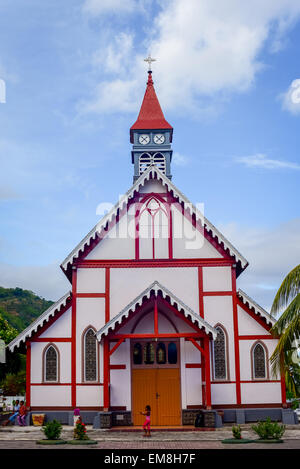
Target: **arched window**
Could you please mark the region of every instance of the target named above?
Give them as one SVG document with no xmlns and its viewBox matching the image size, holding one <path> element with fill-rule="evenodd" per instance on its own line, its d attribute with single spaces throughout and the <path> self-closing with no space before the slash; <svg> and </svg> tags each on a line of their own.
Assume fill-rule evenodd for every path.
<svg viewBox="0 0 300 469">
<path fill-rule="evenodd" d="M 213 343 L 213 353 L 214 375 L 214 380 L 226 380 L 228 375 L 227 368 L 227 353 L 226 346 L 227 348 L 226 340 L 226 336 L 225 332 L 221 326 L 216 326 L 215 328 L 218 332 L 217 337 Z"/>
<path fill-rule="evenodd" d="M 97 381 L 97 350 L 98 350 L 96 337 L 95 332 L 93 328 L 88 328 L 84 334 L 84 381 Z"/>
<path fill-rule="evenodd" d="M 57 350 L 53 345 L 49 345 L 45 351 L 44 354 L 44 381 L 47 382 L 57 382 L 58 380 L 58 354 Z"/>
<path fill-rule="evenodd" d="M 150 152 L 148 153 L 143 153 L 139 158 L 139 175 L 143 174 L 148 168 L 150 165 L 154 165 L 158 167 L 165 175 L 166 171 L 166 165 L 165 156 L 160 153 L 156 153 Z"/>
<path fill-rule="evenodd" d="M 254 346 L 252 350 L 253 375 L 254 380 L 255 379 L 265 379 L 267 378 L 266 357 L 266 352 L 265 348 L 262 344 L 258 342 Z"/>
</svg>

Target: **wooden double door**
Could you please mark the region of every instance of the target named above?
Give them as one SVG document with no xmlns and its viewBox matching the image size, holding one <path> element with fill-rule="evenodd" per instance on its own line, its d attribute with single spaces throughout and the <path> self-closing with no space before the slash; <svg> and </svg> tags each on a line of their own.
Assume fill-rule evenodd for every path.
<svg viewBox="0 0 300 469">
<path fill-rule="evenodd" d="M 144 412 L 146 404 L 151 406 L 151 425 L 171 426 L 172 425 L 181 425 L 181 392 L 179 368 L 150 368 L 148 369 L 132 369 L 132 398 L 133 420 L 134 425 L 142 425 L 145 419 L 145 417 L 139 413 Z"/>
</svg>

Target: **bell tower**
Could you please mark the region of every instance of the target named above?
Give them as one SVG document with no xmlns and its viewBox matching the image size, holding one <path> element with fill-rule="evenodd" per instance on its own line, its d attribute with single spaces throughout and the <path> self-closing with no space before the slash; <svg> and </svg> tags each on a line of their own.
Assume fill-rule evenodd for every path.
<svg viewBox="0 0 300 469">
<path fill-rule="evenodd" d="M 134 171 L 133 182 L 135 182 L 142 173 L 151 165 L 155 165 L 170 179 L 172 178 L 170 166 L 172 155 L 171 142 L 172 144 L 173 129 L 171 125 L 166 121 L 160 105 L 153 85 L 151 63 L 155 60 L 149 56 L 145 61 L 149 63 L 148 78 L 145 94 L 137 120 L 130 129 L 130 141 L 132 144 L 132 162 L 134 165 Z"/>
</svg>

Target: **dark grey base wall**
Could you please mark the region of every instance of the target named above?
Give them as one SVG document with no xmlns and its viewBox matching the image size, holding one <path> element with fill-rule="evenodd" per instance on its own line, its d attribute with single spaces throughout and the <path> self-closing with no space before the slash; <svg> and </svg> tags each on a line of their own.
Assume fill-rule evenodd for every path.
<svg viewBox="0 0 300 469">
<path fill-rule="evenodd" d="M 278 421 L 290 425 L 299 424 L 297 415 L 292 409 L 274 408 L 248 408 L 230 409 L 208 410 L 198 409 L 188 410 L 182 409 L 182 425 L 194 425 L 197 414 L 202 413 L 203 418 L 201 427 L 216 428 L 222 427 L 223 423 L 233 423 L 240 424 L 256 422 L 260 420 L 265 420 L 268 416 L 273 421 Z M 120 426 L 129 426 L 133 425 L 131 411 L 113 411 L 109 412 L 87 411 L 81 411 L 81 416 L 84 423 L 88 425 L 93 425 L 94 428 L 103 429 Z M 69 425 L 73 426 L 73 411 L 35 411 L 27 413 L 26 422 L 27 425 L 32 425 L 32 419 L 31 415 L 37 413 L 42 413 L 46 415 L 45 422 L 56 419 L 64 425 Z"/>
</svg>

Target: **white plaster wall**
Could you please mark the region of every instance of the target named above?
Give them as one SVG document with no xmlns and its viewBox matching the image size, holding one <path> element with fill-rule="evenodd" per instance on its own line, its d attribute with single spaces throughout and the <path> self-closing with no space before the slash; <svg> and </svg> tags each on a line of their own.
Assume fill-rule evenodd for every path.
<svg viewBox="0 0 300 469">
<path fill-rule="evenodd" d="M 123 216 L 118 224 L 111 229 L 104 239 L 101 240 L 98 244 L 86 257 L 86 259 L 94 260 L 95 259 L 135 259 L 135 227 L 132 218 L 131 212 Z"/>
<path fill-rule="evenodd" d="M 233 305 L 231 296 L 204 296 L 204 318 L 210 325 L 214 326 L 217 324 L 221 324 L 226 330 L 228 337 L 229 367 L 229 380 L 235 380 L 235 365 L 234 342 L 233 315 Z"/>
<path fill-rule="evenodd" d="M 231 267 L 218 267 L 203 267 L 203 291 L 207 292 L 212 291 L 231 291 L 232 289 Z"/>
<path fill-rule="evenodd" d="M 186 378 L 186 405 L 202 405 L 202 390 L 201 369 L 199 368 L 186 368 L 185 372 Z"/>
<path fill-rule="evenodd" d="M 71 337 L 71 323 L 72 309 L 71 307 L 66 311 L 44 332 L 40 335 L 40 338 L 62 338 L 62 337 L 66 338 Z"/>
<path fill-rule="evenodd" d="M 268 331 L 264 328 L 239 306 L 238 307 L 238 325 L 239 335 L 268 335 Z"/>
<path fill-rule="evenodd" d="M 76 339 L 77 343 L 76 352 L 77 367 L 76 372 L 77 378 L 77 382 L 82 382 L 82 335 L 85 330 L 88 326 L 93 326 L 97 331 L 104 326 L 105 322 L 105 298 L 77 298 L 76 330 Z M 101 356 L 100 361 L 101 363 Z"/>
<path fill-rule="evenodd" d="M 105 293 L 105 269 L 95 268 L 79 268 L 77 271 L 77 293 Z"/>
<path fill-rule="evenodd" d="M 59 351 L 59 382 L 64 383 L 71 383 L 71 344 L 63 342 L 50 342 L 54 344 Z M 31 383 L 39 383 L 43 382 L 43 378 L 42 374 L 43 366 L 42 360 L 43 356 L 43 350 L 48 346 L 48 342 L 32 342 L 31 347 Z"/>
<path fill-rule="evenodd" d="M 135 298 L 152 283 L 156 280 L 172 292 L 195 312 L 197 313 L 199 308 L 198 303 L 198 275 L 197 268 L 134 268 L 124 269 L 112 268 L 110 272 L 110 277 L 111 281 L 110 288 L 110 304 L 111 318 L 116 315 Z"/>
<path fill-rule="evenodd" d="M 281 392 L 281 383 L 241 383 L 241 400 L 242 404 L 271 404 L 280 403 L 282 399 Z"/>
<path fill-rule="evenodd" d="M 76 386 L 76 402 L 77 406 L 96 407 L 103 406 L 103 386 L 89 385 L 83 385 L 79 386 Z"/>
<path fill-rule="evenodd" d="M 163 186 L 161 182 L 157 180 L 150 180 L 145 182 L 144 186 L 141 186 L 139 190 L 140 193 L 164 193 L 167 191 L 166 186 Z"/>
<path fill-rule="evenodd" d="M 130 357 L 130 342 L 131 341 L 127 340 L 121 344 L 115 352 L 111 355 L 110 360 L 111 364 L 115 365 L 117 364 L 122 365 L 126 364 L 126 369 L 112 370 L 110 371 L 111 381 L 111 386 L 110 390 L 111 396 L 111 406 L 126 406 L 127 410 L 131 410 L 131 380 Z M 111 349 L 116 343 L 111 343 Z"/>
<path fill-rule="evenodd" d="M 202 404 L 202 387 L 201 368 L 186 368 L 186 363 L 201 363 L 201 354 L 192 343 L 188 342 L 180 338 L 181 369 L 181 385 L 182 407 L 184 409 L 186 409 L 188 405 L 198 405 Z"/>
<path fill-rule="evenodd" d="M 236 404 L 236 384 L 232 383 L 212 384 L 211 385 L 212 405 L 231 404 Z"/>
<path fill-rule="evenodd" d="M 54 407 L 71 406 L 71 386 L 62 386 L 64 385 L 57 386 L 53 385 L 49 386 L 39 386 L 31 386 L 31 407 L 42 406 L 56 406 Z"/>
<path fill-rule="evenodd" d="M 177 205 L 173 204 L 172 207 L 173 245 L 173 258 L 222 258 L 221 254 L 208 242 L 198 230 L 194 228 L 190 221 L 186 219 L 178 209 Z"/>
<path fill-rule="evenodd" d="M 240 360 L 240 376 L 241 380 L 252 380 L 251 365 L 251 349 L 253 345 L 258 340 L 255 339 L 251 340 L 239 340 Z M 269 360 L 277 344 L 277 340 L 269 339 L 264 341 L 260 339 L 260 342 L 264 344 L 267 349 L 268 353 L 267 354 Z M 271 371 L 270 362 L 268 362 L 267 365 L 269 369 L 269 373 L 270 379 L 279 379 L 272 375 Z"/>
</svg>

